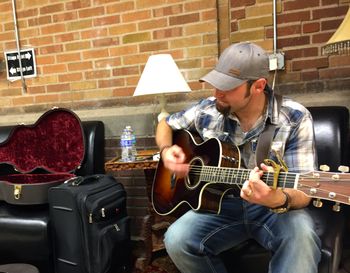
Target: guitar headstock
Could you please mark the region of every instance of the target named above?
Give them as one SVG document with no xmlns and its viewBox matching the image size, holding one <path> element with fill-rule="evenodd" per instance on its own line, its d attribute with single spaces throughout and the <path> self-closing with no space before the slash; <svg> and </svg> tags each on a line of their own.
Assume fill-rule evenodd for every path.
<svg viewBox="0 0 350 273">
<path fill-rule="evenodd" d="M 320 166 L 321 171 L 315 171 L 299 175 L 298 185 L 297 189 L 303 192 L 310 197 L 315 199 L 313 203 L 315 207 L 322 207 L 322 200 L 334 201 L 333 210 L 336 211 L 340 211 L 340 204 L 350 205 L 350 180 L 349 167 L 345 166 L 341 166 L 338 168 L 339 172 L 329 172 L 329 167 L 325 165 Z"/>
</svg>

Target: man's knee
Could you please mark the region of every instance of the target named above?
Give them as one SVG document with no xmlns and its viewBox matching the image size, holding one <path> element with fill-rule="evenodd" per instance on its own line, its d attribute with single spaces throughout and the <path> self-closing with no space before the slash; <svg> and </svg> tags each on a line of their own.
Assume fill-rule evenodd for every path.
<svg viewBox="0 0 350 273">
<path fill-rule="evenodd" d="M 321 241 L 315 230 L 315 226 L 313 220 L 309 216 L 309 215 L 300 211 L 299 212 L 295 211 L 294 216 L 290 218 L 287 225 L 287 229 L 285 231 L 285 238 L 290 241 L 291 244 L 295 243 L 300 249 L 306 249 L 304 250 L 310 249 L 314 250 L 320 247 Z"/>
<path fill-rule="evenodd" d="M 174 253 L 180 252 L 182 251 L 180 250 L 185 248 L 186 240 L 186 236 L 184 233 L 184 232 L 179 231 L 176 227 L 176 225 L 171 225 L 168 229 L 164 235 L 164 243 L 166 248 L 168 252 L 170 251 Z"/>
</svg>

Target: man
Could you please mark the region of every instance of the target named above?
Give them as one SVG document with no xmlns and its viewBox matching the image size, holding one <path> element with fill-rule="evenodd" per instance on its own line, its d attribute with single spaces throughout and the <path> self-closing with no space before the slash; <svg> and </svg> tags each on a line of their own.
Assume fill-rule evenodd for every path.
<svg viewBox="0 0 350 273">
<path fill-rule="evenodd" d="M 219 214 L 195 211 L 191 210 L 187 212 L 173 223 L 166 232 L 164 241 L 168 254 L 181 272 L 185 273 L 227 272 L 219 256 L 220 253 L 250 238 L 254 239 L 273 254 L 269 268 L 269 273 L 316 273 L 320 259 L 320 238 L 316 235 L 313 221 L 304 208 L 309 204 L 310 198 L 294 188 L 285 189 L 268 187 L 261 179 L 263 171 L 268 171 L 268 166 L 261 164 L 261 170 L 256 165 L 256 149 L 259 136 L 268 123 L 276 125 L 270 151 L 269 157 L 286 164 L 290 172 L 310 171 L 315 168 L 316 161 L 312 117 L 305 107 L 284 97 L 280 107 L 272 91 L 267 84 L 269 62 L 267 53 L 256 44 L 244 42 L 229 46 L 222 54 L 215 69 L 200 79 L 210 84 L 215 88 L 214 96 L 203 100 L 185 110 L 170 116 L 159 123 L 156 134 L 156 141 L 161 151 L 161 157 L 165 167 L 180 178 L 186 176 L 189 171 L 189 165 L 182 147 L 172 143 L 172 130 L 186 129 L 197 132 L 204 140 L 215 137 L 223 141 L 230 142 L 239 147 L 242 165 L 251 170 L 249 180 L 245 181 L 238 196 L 230 194 L 224 197 Z"/>
</svg>

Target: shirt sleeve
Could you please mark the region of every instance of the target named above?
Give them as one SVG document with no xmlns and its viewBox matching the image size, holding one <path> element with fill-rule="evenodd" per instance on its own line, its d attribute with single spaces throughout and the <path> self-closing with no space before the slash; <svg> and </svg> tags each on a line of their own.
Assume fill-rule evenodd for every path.
<svg viewBox="0 0 350 273">
<path fill-rule="evenodd" d="M 286 144 L 284 157 L 290 172 L 305 172 L 315 170 L 317 167 L 317 157 L 315 145 L 314 131 L 313 126 L 313 122 L 311 114 L 305 108 L 305 112 L 300 121 L 296 125 L 291 132 L 288 140 Z"/>
<path fill-rule="evenodd" d="M 201 118 L 200 117 L 202 112 L 208 105 L 212 105 L 213 101 L 210 99 L 202 99 L 197 103 L 187 108 L 186 109 L 168 116 L 166 120 L 168 124 L 173 130 L 177 130 L 184 129 L 189 130 L 189 131 L 198 129 L 196 125 L 196 121 Z"/>
</svg>

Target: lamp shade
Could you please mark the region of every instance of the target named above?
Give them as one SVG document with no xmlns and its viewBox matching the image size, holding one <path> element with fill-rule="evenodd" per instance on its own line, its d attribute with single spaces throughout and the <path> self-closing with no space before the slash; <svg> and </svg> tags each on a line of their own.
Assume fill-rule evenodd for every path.
<svg viewBox="0 0 350 273">
<path fill-rule="evenodd" d="M 343 21 L 337 30 L 322 49 L 322 53 L 325 55 L 338 54 L 349 54 L 350 52 L 350 9 L 349 9 Z"/>
<path fill-rule="evenodd" d="M 149 57 L 133 95 L 136 96 L 154 94 L 176 93 L 183 92 L 190 92 L 191 90 L 177 66 L 175 62 L 170 54 L 157 54 Z"/>
</svg>

